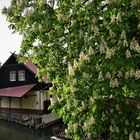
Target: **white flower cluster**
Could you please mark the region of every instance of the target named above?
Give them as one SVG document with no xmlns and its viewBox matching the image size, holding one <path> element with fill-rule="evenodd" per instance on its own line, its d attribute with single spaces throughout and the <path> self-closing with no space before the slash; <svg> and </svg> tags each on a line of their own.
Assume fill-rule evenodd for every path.
<svg viewBox="0 0 140 140">
<path fill-rule="evenodd" d="M 125 40 L 126 38 L 126 34 L 124 30 L 123 30 L 121 34 L 120 38 Z"/>
<path fill-rule="evenodd" d="M 119 133 L 120 132 L 119 127 L 118 128 L 115 124 L 114 126 L 110 125 L 109 130 L 110 128 L 110 132 L 114 133 L 113 132 Z"/>
<path fill-rule="evenodd" d="M 76 68 L 78 67 L 78 63 L 76 59 L 74 59 L 74 66 L 73 64 L 74 68 Z"/>
<path fill-rule="evenodd" d="M 88 52 L 89 55 L 93 55 L 95 53 L 93 48 L 90 46 Z"/>
<path fill-rule="evenodd" d="M 122 21 L 121 14 L 119 11 L 116 18 L 117 20 L 117 22 L 121 22 Z"/>
<path fill-rule="evenodd" d="M 115 23 L 116 19 L 116 15 L 112 15 L 111 19 L 111 23 Z"/>
<path fill-rule="evenodd" d="M 112 49 L 107 48 L 106 50 L 106 54 L 105 58 L 108 59 L 110 59 L 113 55 L 114 57 L 115 52 L 115 48 L 110 48 Z"/>
<path fill-rule="evenodd" d="M 129 140 L 134 140 L 133 134 L 131 134 L 133 133 L 129 134 Z"/>
<path fill-rule="evenodd" d="M 129 50 L 127 50 L 126 53 L 126 58 L 131 58 L 131 54 Z"/>
<path fill-rule="evenodd" d="M 85 61 L 89 61 L 89 58 L 87 54 L 84 54 L 81 50 L 80 55 L 80 59 L 84 60 Z"/>
<path fill-rule="evenodd" d="M 110 87 L 115 88 L 113 87 L 118 87 L 119 85 L 118 79 L 116 78 L 112 79 L 110 81 Z"/>
<path fill-rule="evenodd" d="M 123 30 L 120 36 L 120 39 L 123 40 L 123 46 L 128 47 L 128 43 L 126 39 L 126 32 Z M 119 45 L 121 43 L 119 40 Z"/>
<path fill-rule="evenodd" d="M 75 123 L 74 122 L 73 127 L 74 132 L 76 132 L 78 127 L 78 125 L 79 124 Z"/>
<path fill-rule="evenodd" d="M 122 73 L 121 71 L 118 71 L 118 75 L 117 73 L 118 78 L 121 78 L 123 74 Z"/>
<path fill-rule="evenodd" d="M 106 42 L 103 40 L 100 45 L 99 48 L 100 54 L 106 54 L 105 58 L 107 59 L 112 57 L 113 55 L 114 57 L 115 52 L 115 48 L 108 48 L 107 42 Z"/>
<path fill-rule="evenodd" d="M 98 77 L 98 81 L 104 81 L 104 77 L 103 76 L 102 71 L 100 71 Z"/>
<path fill-rule="evenodd" d="M 99 63 L 97 62 L 95 67 L 97 71 L 101 71 L 99 70 L 101 69 Z"/>
<path fill-rule="evenodd" d="M 138 140 L 140 140 L 140 132 L 135 132 L 135 138 Z"/>
<path fill-rule="evenodd" d="M 140 140 L 140 132 L 134 132 L 134 131 L 130 133 L 129 136 L 129 140 Z"/>
<path fill-rule="evenodd" d="M 139 53 L 140 53 L 140 47 L 138 42 L 133 36 L 133 38 L 130 44 L 130 49 Z"/>
<path fill-rule="evenodd" d="M 125 79 L 132 78 L 132 77 L 137 75 L 138 76 L 137 74 L 139 73 L 136 74 L 133 69 L 129 69 L 131 70 L 125 72 Z"/>
<path fill-rule="evenodd" d="M 140 70 L 136 70 L 135 74 L 135 78 L 136 80 L 140 79 Z"/>
<path fill-rule="evenodd" d="M 79 111 L 81 112 L 87 108 L 87 105 L 82 101 L 80 108 L 79 106 Z"/>
<path fill-rule="evenodd" d="M 115 33 L 111 30 L 109 30 L 109 33 L 112 39 L 113 38 L 115 37 Z"/>
<path fill-rule="evenodd" d="M 95 121 L 94 117 L 92 117 L 88 119 L 84 122 L 84 128 L 86 129 L 90 126 L 94 125 L 95 123 Z"/>
<path fill-rule="evenodd" d="M 68 72 L 70 76 L 75 76 L 75 70 L 72 66 L 70 62 L 68 64 Z"/>
<path fill-rule="evenodd" d="M 93 29 L 94 31 L 94 36 L 98 36 L 99 34 L 99 28 L 96 26 L 95 25 Z"/>
<path fill-rule="evenodd" d="M 99 48 L 100 54 L 105 54 L 106 52 L 107 47 L 108 48 L 107 44 L 108 43 L 103 40 L 100 45 Z"/>
<path fill-rule="evenodd" d="M 105 78 L 110 79 L 111 79 L 111 75 L 110 72 L 107 72 L 105 76 Z"/>
</svg>

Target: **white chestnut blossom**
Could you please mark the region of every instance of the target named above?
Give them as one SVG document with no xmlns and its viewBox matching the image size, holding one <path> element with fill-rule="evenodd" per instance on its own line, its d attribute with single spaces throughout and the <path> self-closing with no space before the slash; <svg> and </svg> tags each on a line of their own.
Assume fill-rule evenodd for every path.
<svg viewBox="0 0 140 140">
<path fill-rule="evenodd" d="M 116 77 L 115 79 L 111 79 L 110 82 L 110 87 L 115 88 L 113 87 L 118 87 L 119 85 L 118 79 Z"/>
<path fill-rule="evenodd" d="M 78 127 L 78 125 L 79 124 L 75 123 L 74 122 L 73 127 L 74 132 L 76 132 Z"/>
<path fill-rule="evenodd" d="M 110 28 L 109 33 L 112 39 L 113 38 L 115 37 L 115 34 Z"/>
<path fill-rule="evenodd" d="M 111 75 L 110 72 L 107 72 L 105 76 L 105 78 L 110 79 L 111 79 Z"/>
<path fill-rule="evenodd" d="M 94 33 L 95 37 L 97 35 L 99 35 L 99 28 L 96 26 L 94 26 Z"/>
<path fill-rule="evenodd" d="M 90 45 L 88 52 L 89 55 L 93 55 L 94 53 L 94 51 L 92 47 Z"/>
<path fill-rule="evenodd" d="M 128 79 L 130 76 L 128 71 L 126 71 L 125 74 L 125 79 Z"/>
<path fill-rule="evenodd" d="M 140 70 L 136 70 L 135 74 L 135 78 L 136 80 L 140 79 Z"/>
<path fill-rule="evenodd" d="M 133 69 L 130 69 L 129 73 L 130 77 L 133 77 L 135 74 Z"/>
<path fill-rule="evenodd" d="M 115 48 L 110 48 L 112 49 L 107 48 L 106 50 L 106 54 L 105 58 L 108 59 L 110 59 L 113 55 L 114 57 L 115 52 Z"/>
<path fill-rule="evenodd" d="M 114 130 L 111 124 L 109 128 L 110 130 L 110 132 L 114 132 Z"/>
<path fill-rule="evenodd" d="M 117 16 L 116 20 L 117 18 L 117 22 L 121 22 L 122 21 L 120 12 L 118 12 Z"/>
<path fill-rule="evenodd" d="M 88 55 L 84 54 L 81 50 L 80 55 L 80 59 L 84 60 L 85 61 L 89 61 L 89 59 Z"/>
<path fill-rule="evenodd" d="M 130 44 L 130 49 L 135 51 L 139 53 L 140 53 L 140 47 L 138 42 L 133 36 L 133 38 Z"/>
<path fill-rule="evenodd" d="M 125 38 L 123 41 L 123 45 L 124 47 L 128 47 L 129 46 L 127 40 Z"/>
<path fill-rule="evenodd" d="M 95 124 L 95 119 L 92 117 L 88 119 L 84 122 L 84 126 L 86 130 L 89 126 L 90 126 L 94 124 Z"/>
<path fill-rule="evenodd" d="M 76 68 L 78 67 L 78 63 L 76 59 L 74 59 L 74 66 L 73 64 L 74 68 Z"/>
<path fill-rule="evenodd" d="M 117 75 L 120 79 L 121 78 L 123 74 L 122 74 L 121 70 L 120 72 L 119 70 Z"/>
<path fill-rule="evenodd" d="M 75 70 L 72 66 L 70 62 L 68 64 L 68 72 L 70 76 L 75 76 Z"/>
<path fill-rule="evenodd" d="M 109 48 L 107 46 L 107 42 L 103 41 L 102 41 L 99 47 L 100 54 L 105 54 L 106 53 L 106 49 Z"/>
<path fill-rule="evenodd" d="M 140 140 L 140 132 L 135 132 L 135 138 L 138 140 Z"/>
<path fill-rule="evenodd" d="M 102 71 L 99 72 L 98 81 L 104 81 L 104 77 L 103 76 Z"/>
<path fill-rule="evenodd" d="M 112 15 L 111 19 L 111 23 L 115 23 L 116 19 L 116 15 Z"/>
<path fill-rule="evenodd" d="M 97 71 L 101 71 L 99 70 L 101 69 L 99 63 L 97 62 L 95 67 Z"/>
<path fill-rule="evenodd" d="M 135 38 L 136 37 L 133 37 L 131 42 L 130 45 L 130 49 L 136 51 L 136 47 L 138 42 L 137 41 Z"/>
<path fill-rule="evenodd" d="M 126 32 L 123 30 L 121 34 L 120 38 L 126 40 Z"/>
<path fill-rule="evenodd" d="M 129 140 L 134 140 L 133 134 L 131 134 L 133 133 L 129 134 Z"/>
</svg>

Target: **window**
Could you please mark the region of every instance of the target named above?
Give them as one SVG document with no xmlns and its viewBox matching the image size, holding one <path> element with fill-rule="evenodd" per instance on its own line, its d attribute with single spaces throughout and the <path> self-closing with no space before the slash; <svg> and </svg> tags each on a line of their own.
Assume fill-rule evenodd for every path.
<svg viewBox="0 0 140 140">
<path fill-rule="evenodd" d="M 18 71 L 18 80 L 21 81 L 25 81 L 25 70 L 22 70 Z"/>
<path fill-rule="evenodd" d="M 10 71 L 10 81 L 16 81 L 16 71 Z"/>
</svg>

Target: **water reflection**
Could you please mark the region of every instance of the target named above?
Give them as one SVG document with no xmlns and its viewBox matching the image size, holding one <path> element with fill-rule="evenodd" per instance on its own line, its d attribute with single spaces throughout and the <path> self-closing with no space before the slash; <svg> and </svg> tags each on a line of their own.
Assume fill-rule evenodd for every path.
<svg viewBox="0 0 140 140">
<path fill-rule="evenodd" d="M 32 129 L 16 124 L 15 124 L 1 120 L 0 121 L 0 140 L 9 140 L 7 139 L 14 140 L 50 140 L 50 138 L 52 134 L 52 127 L 47 128 L 42 130 L 36 130 Z"/>
</svg>

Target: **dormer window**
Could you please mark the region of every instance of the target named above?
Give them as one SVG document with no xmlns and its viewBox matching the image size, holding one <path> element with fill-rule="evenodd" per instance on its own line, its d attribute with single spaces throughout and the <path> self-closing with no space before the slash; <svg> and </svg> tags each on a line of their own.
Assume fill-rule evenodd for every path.
<svg viewBox="0 0 140 140">
<path fill-rule="evenodd" d="M 21 81 L 25 81 L 25 70 L 19 70 L 18 73 L 18 80 Z"/>
<path fill-rule="evenodd" d="M 10 81 L 16 81 L 16 71 L 10 71 Z"/>
</svg>

